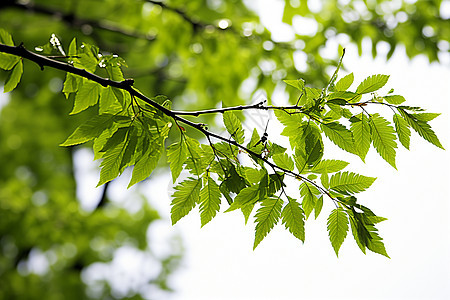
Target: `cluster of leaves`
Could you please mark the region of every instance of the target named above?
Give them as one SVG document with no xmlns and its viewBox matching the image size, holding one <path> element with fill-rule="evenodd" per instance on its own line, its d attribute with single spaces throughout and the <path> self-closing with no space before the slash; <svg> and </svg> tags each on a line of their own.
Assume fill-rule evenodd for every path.
<svg viewBox="0 0 450 300">
<path fill-rule="evenodd" d="M 174 225 L 199 204 L 202 227 L 213 219 L 219 211 L 223 200 L 229 204 L 227 211 L 241 210 L 247 223 L 256 206 L 254 249 L 279 221 L 299 240 L 305 241 L 305 221 L 313 211 L 316 218 L 321 214 L 324 198 L 336 204 L 328 218 L 328 230 L 331 243 L 337 255 L 350 227 L 357 245 L 365 253 L 366 249 L 388 256 L 375 225 L 386 219 L 378 216 L 357 201 L 356 195 L 370 187 L 375 179 L 344 170 L 349 163 L 341 160 L 324 159 L 324 136 L 343 150 L 358 156 L 364 161 L 371 144 L 385 161 L 395 168 L 396 140 L 409 149 L 411 128 L 426 140 L 438 147 L 443 148 L 428 122 L 439 115 L 425 112 L 421 108 L 402 105 L 405 99 L 391 90 L 384 97 L 375 93 L 387 84 L 389 75 L 373 75 L 362 81 L 354 91 L 349 90 L 354 80 L 353 72 L 337 81 L 341 61 L 326 88 L 320 89 L 307 86 L 302 79 L 284 81 L 299 91 L 297 104 L 285 107 L 267 105 L 263 102 L 250 106 L 231 107 L 213 110 L 190 112 L 195 116 L 213 113 L 221 114 L 228 136 L 216 134 L 208 130 L 205 124 L 195 123 L 182 117 L 191 113 L 173 111 L 166 97 L 147 98 L 128 85 L 102 85 L 68 69 L 63 91 L 67 98 L 73 95 L 74 105 L 71 114 L 76 114 L 98 104 L 98 115 L 78 127 L 61 145 L 72 146 L 92 141 L 95 158 L 102 159 L 99 185 L 109 182 L 121 174 L 127 167 L 134 166 L 130 186 L 147 178 L 156 166 L 163 152 L 167 155 L 175 188 L 172 203 L 171 218 Z M 74 38 L 65 58 L 70 66 L 106 76 L 113 82 L 125 82 L 121 69 L 126 63 L 116 55 L 102 55 L 96 47 L 83 43 L 80 47 Z M 237 112 L 247 109 L 273 110 L 283 128 L 282 135 L 289 137 L 289 145 L 282 146 L 269 140 L 266 132 L 261 136 L 255 128 L 248 140 Z M 21 58 L 0 52 L 0 68 L 12 71 L 9 81 L 10 90 L 18 84 L 22 70 Z M 393 111 L 393 121 L 390 122 L 378 113 L 369 113 L 368 108 L 377 105 L 388 107 Z M 299 192 L 289 196 L 286 188 L 287 176 L 299 181 Z M 185 124 L 204 134 L 207 142 L 202 144 L 188 135 Z M 166 148 L 165 141 L 172 129 L 179 133 L 179 139 Z M 12 38 L 2 30 L 2 43 L 13 46 Z M 53 39 L 52 48 L 61 52 L 62 46 Z M 245 163 L 244 156 L 248 156 L 249 163 Z"/>
</svg>

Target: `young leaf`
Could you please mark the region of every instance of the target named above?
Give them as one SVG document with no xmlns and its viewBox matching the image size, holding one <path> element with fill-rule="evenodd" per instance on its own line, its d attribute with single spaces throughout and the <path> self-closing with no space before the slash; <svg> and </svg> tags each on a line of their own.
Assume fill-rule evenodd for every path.
<svg viewBox="0 0 450 300">
<path fill-rule="evenodd" d="M 99 114 L 114 114 L 119 112 L 122 111 L 122 107 L 119 102 L 111 86 L 109 86 L 105 88 L 101 88 L 99 104 Z"/>
<path fill-rule="evenodd" d="M 405 148 L 409 150 L 410 142 L 410 138 L 411 132 L 409 128 L 410 127 L 406 121 L 397 114 L 394 114 L 393 119 L 395 127 L 395 130 L 397 134 L 398 138 L 400 142 Z"/>
<path fill-rule="evenodd" d="M 255 216 L 256 229 L 255 230 L 255 237 L 253 249 L 255 249 L 258 245 L 271 230 L 278 221 L 280 219 L 282 203 L 283 201 L 279 198 L 267 198 L 261 202 L 261 206 L 258 210 Z"/>
<path fill-rule="evenodd" d="M 329 234 L 329 238 L 337 256 L 340 248 L 344 240 L 347 235 L 348 229 L 348 219 L 346 214 L 342 208 L 338 208 L 333 210 L 329 216 L 327 223 L 327 227 Z"/>
<path fill-rule="evenodd" d="M 66 73 L 66 78 L 63 85 L 63 89 L 62 91 L 64 94 L 67 99 L 71 93 L 74 93 L 78 91 L 78 79 L 76 78 L 80 78 L 80 77 L 71 73 Z"/>
<path fill-rule="evenodd" d="M 97 187 L 105 183 L 114 179 L 119 175 L 123 157 L 127 146 L 129 141 L 128 142 L 127 138 L 130 128 L 120 128 L 108 141 L 105 145 L 102 151 L 105 152 L 102 163 L 100 165 L 101 169 L 100 174 L 100 179 L 97 185 Z"/>
<path fill-rule="evenodd" d="M 346 210 L 349 214 L 350 223 L 351 227 L 352 234 L 356 243 L 363 253 L 366 254 L 366 247 L 369 235 L 370 235 L 364 225 L 355 216 L 356 212 L 354 213 L 350 210 Z"/>
<path fill-rule="evenodd" d="M 7 71 L 12 69 L 18 62 L 21 59 L 17 56 L 5 53 L 0 53 L 0 68 Z M 0 43 L 10 46 L 14 46 L 14 43 L 12 37 L 8 32 L 1 28 L 0 29 Z"/>
<path fill-rule="evenodd" d="M 396 154 L 395 148 L 397 148 L 395 132 L 393 128 L 390 123 L 378 114 L 375 114 L 370 117 L 370 123 L 372 134 L 373 145 L 382 158 L 389 163 L 392 167 L 396 168 L 395 162 L 395 158 Z"/>
<path fill-rule="evenodd" d="M 281 214 L 282 222 L 285 226 L 285 228 L 297 238 L 303 242 L 304 242 L 305 238 L 305 227 L 304 229 L 305 221 L 305 217 L 304 212 L 300 206 L 300 205 L 294 198 L 288 197 L 289 201 L 283 209 Z"/>
<path fill-rule="evenodd" d="M 15 56 L 10 54 L 4 53 L 0 53 L 0 68 L 4 70 L 8 71 L 14 68 L 14 67 L 18 62 L 21 59 L 17 56 Z"/>
<path fill-rule="evenodd" d="M 244 141 L 244 130 L 243 132 L 241 121 L 238 119 L 233 111 L 226 111 L 223 115 L 223 121 L 227 130 L 231 135 L 232 137 L 237 143 L 242 144 Z"/>
<path fill-rule="evenodd" d="M 10 46 L 14 46 L 14 43 L 12 37 L 7 31 L 2 28 L 0 28 L 0 43 Z"/>
<path fill-rule="evenodd" d="M 335 87 L 337 91 L 345 91 L 349 89 L 349 88 L 352 84 L 354 80 L 354 76 L 353 73 L 350 73 L 342 78 L 336 83 Z"/>
<path fill-rule="evenodd" d="M 206 182 L 205 186 L 201 189 L 200 194 L 200 207 L 201 225 L 202 227 L 208 223 L 211 219 L 215 217 L 216 213 L 220 210 L 220 197 L 221 193 L 217 184 L 212 178 L 208 176 Z"/>
<path fill-rule="evenodd" d="M 443 146 L 441 144 L 439 140 L 429 124 L 426 122 L 418 119 L 415 115 L 416 114 L 411 114 L 407 113 L 404 109 L 400 108 L 398 109 L 402 116 L 411 127 L 423 138 L 434 145 L 440 148 L 445 150 Z"/>
<path fill-rule="evenodd" d="M 187 158 L 187 154 L 188 154 L 186 143 L 184 138 L 182 137 L 180 141 L 171 145 L 167 148 L 167 155 L 172 177 L 174 183 L 180 174 L 183 168 L 183 164 L 184 164 Z"/>
<path fill-rule="evenodd" d="M 326 136 L 335 144 L 342 149 L 350 153 L 355 153 L 355 148 L 353 140 L 352 132 L 348 130 L 345 126 L 336 122 L 325 124 L 321 124 L 321 128 Z"/>
<path fill-rule="evenodd" d="M 297 80 L 283 80 L 286 84 L 291 86 L 297 89 L 302 92 L 305 86 L 305 81 L 303 79 L 299 79 Z"/>
<path fill-rule="evenodd" d="M 240 208 L 249 203 L 256 201 L 259 194 L 259 185 L 252 185 L 242 189 L 239 193 L 235 198 L 233 202 L 230 206 L 225 212 L 229 212 Z"/>
<path fill-rule="evenodd" d="M 119 175 L 123 172 L 125 168 L 134 164 L 135 160 L 135 156 L 137 153 L 136 149 L 138 141 L 139 132 L 138 128 L 133 126 L 134 127 L 130 127 L 127 138 L 127 141 L 123 156 L 120 164 L 119 171 Z"/>
<path fill-rule="evenodd" d="M 322 158 L 324 149 L 320 131 L 316 125 L 309 123 L 304 122 L 301 128 L 302 134 L 297 138 L 300 139 L 296 142 L 294 159 L 299 173 L 303 173 L 303 171 L 310 168 Z"/>
<path fill-rule="evenodd" d="M 276 165 L 281 168 L 288 170 L 293 171 L 294 167 L 294 162 L 291 157 L 287 154 L 285 153 L 281 153 L 283 154 L 277 154 L 272 157 L 273 160 Z"/>
<path fill-rule="evenodd" d="M 316 204 L 314 208 L 315 214 L 315 218 L 316 220 L 318 216 L 319 216 L 323 206 L 323 196 L 321 196 L 317 199 Z"/>
<path fill-rule="evenodd" d="M 353 135 L 355 148 L 356 152 L 363 162 L 368 152 L 372 141 L 371 130 L 368 118 L 362 113 L 356 117 L 351 118 L 352 123 L 351 124 L 351 130 Z"/>
<path fill-rule="evenodd" d="M 334 173 L 339 171 L 345 168 L 349 163 L 341 160 L 322 160 L 311 169 L 311 172 L 319 174 L 326 173 Z"/>
<path fill-rule="evenodd" d="M 172 225 L 176 224 L 180 219 L 188 214 L 195 206 L 199 199 L 202 178 L 197 179 L 189 178 L 175 187 L 175 191 L 173 195 L 173 199 L 171 205 L 171 215 Z"/>
<path fill-rule="evenodd" d="M 368 249 L 374 252 L 390 258 L 389 255 L 388 255 L 381 237 L 378 235 L 377 230 L 374 225 L 366 225 L 366 227 L 369 232 L 371 237 L 368 241 L 367 246 Z"/>
<path fill-rule="evenodd" d="M 186 142 L 186 146 L 188 158 L 186 161 L 186 167 L 190 170 L 191 174 L 197 175 L 199 176 L 205 172 L 207 167 L 211 161 L 204 156 L 204 152 L 200 146 L 200 144 L 198 140 L 185 136 Z"/>
<path fill-rule="evenodd" d="M 410 115 L 417 120 L 421 121 L 426 122 L 430 121 L 434 119 L 440 115 L 440 113 L 415 113 Z"/>
<path fill-rule="evenodd" d="M 84 143 L 98 137 L 105 129 L 109 127 L 113 124 L 114 116 L 105 114 L 106 115 L 99 115 L 95 117 L 90 119 L 78 127 L 60 146 L 70 146 Z"/>
<path fill-rule="evenodd" d="M 358 93 L 363 94 L 373 92 L 378 90 L 384 86 L 387 82 L 389 78 L 389 76 L 387 75 L 383 75 L 379 74 L 377 75 L 373 75 L 369 77 L 366 78 L 358 87 L 356 91 Z"/>
<path fill-rule="evenodd" d="M 71 115 L 76 114 L 84 110 L 93 105 L 97 104 L 99 97 L 101 86 L 97 83 L 89 80 L 84 82 L 84 83 L 78 91 L 75 97 L 74 105 L 73 109 L 70 113 Z"/>
<path fill-rule="evenodd" d="M 329 189 L 329 183 L 330 185 L 328 173 L 322 173 L 320 178 L 321 184 L 322 184 L 324 188 Z"/>
<path fill-rule="evenodd" d="M 156 166 L 161 156 L 163 145 L 163 141 L 164 137 L 159 137 L 142 144 L 145 148 L 140 157 L 136 158 L 136 162 L 133 170 L 132 177 L 128 186 L 128 188 L 137 183 L 147 178 L 152 173 Z"/>
<path fill-rule="evenodd" d="M 305 211 L 306 218 L 308 218 L 310 214 L 315 207 L 316 206 L 317 196 L 321 193 L 317 190 L 318 189 L 309 183 L 305 182 L 300 185 L 300 194 L 302 197 L 302 206 L 304 213 Z"/>
<path fill-rule="evenodd" d="M 330 188 L 340 193 L 349 195 L 350 194 L 358 193 L 363 191 L 370 187 L 376 178 L 368 177 L 350 172 L 340 172 L 333 175 L 330 179 Z"/>
<path fill-rule="evenodd" d="M 14 90 L 20 81 L 23 73 L 23 65 L 22 60 L 19 60 L 12 70 L 9 74 L 8 78 L 6 80 L 4 87 L 4 93 L 10 92 L 10 91 Z"/>
<path fill-rule="evenodd" d="M 274 113 L 277 118 L 284 126 L 284 128 L 281 134 L 288 137 L 290 142 L 291 148 L 293 149 L 301 139 L 303 132 L 303 122 L 300 114 L 293 114 L 291 115 L 285 111 L 276 110 Z"/>
<path fill-rule="evenodd" d="M 383 97 L 389 104 L 398 105 L 406 101 L 404 97 L 399 95 L 392 95 L 388 96 L 385 96 Z"/>
</svg>

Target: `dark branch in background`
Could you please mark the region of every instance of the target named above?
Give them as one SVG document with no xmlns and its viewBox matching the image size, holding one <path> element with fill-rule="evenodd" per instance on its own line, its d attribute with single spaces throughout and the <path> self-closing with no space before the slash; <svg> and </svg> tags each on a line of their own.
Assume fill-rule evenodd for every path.
<svg viewBox="0 0 450 300">
<path fill-rule="evenodd" d="M 104 188 L 101 195 L 100 199 L 95 208 L 95 210 L 97 210 L 105 206 L 107 202 L 108 198 L 107 197 L 107 192 L 110 182 L 111 181 L 104 183 Z"/>
<path fill-rule="evenodd" d="M 203 124 L 190 121 L 181 117 L 171 110 L 161 105 L 133 88 L 134 80 L 129 79 L 119 82 L 98 76 L 83 69 L 77 68 L 69 64 L 53 60 L 46 57 L 27 50 L 22 44 L 18 46 L 9 46 L 0 44 L 0 52 L 8 53 L 14 55 L 25 58 L 38 64 L 42 70 L 47 66 L 84 77 L 85 78 L 96 82 L 104 86 L 109 86 L 121 89 L 128 92 L 132 96 L 136 97 L 147 103 L 164 114 L 173 118 L 177 122 L 183 123 L 203 133 L 208 139 L 212 137 L 235 146 L 249 154 L 261 160 L 274 169 L 277 169 L 293 177 L 311 184 L 317 188 L 324 194 L 330 197 L 333 201 L 342 202 L 335 198 L 325 189 L 311 180 L 294 172 L 278 166 L 261 155 L 232 140 L 207 130 Z"/>
<path fill-rule="evenodd" d="M 140 32 L 132 30 L 128 30 L 115 25 L 112 22 L 99 20 L 101 21 L 81 18 L 77 16 L 73 13 L 66 13 L 62 11 L 55 9 L 35 4 L 36 3 L 28 2 L 24 3 L 12 0 L 2 0 L 2 2 L 0 5 L 0 9 L 11 7 L 16 8 L 35 13 L 38 13 L 54 17 L 58 19 L 75 28 L 77 28 L 83 31 L 90 27 L 92 28 L 99 29 L 121 34 L 122 35 L 134 38 L 145 39 L 149 41 L 155 40 L 156 36 L 152 35 L 144 34 Z"/>
<path fill-rule="evenodd" d="M 217 28 L 216 26 L 208 24 L 195 20 L 187 15 L 186 12 L 178 8 L 174 8 L 166 5 L 166 4 L 161 1 L 147 0 L 145 0 L 146 2 L 159 6 L 163 9 L 165 9 L 169 11 L 171 11 L 179 15 L 186 21 L 192 25 L 194 32 L 196 32 L 200 29 L 204 29 L 205 28 L 209 25 L 209 26 L 213 26 Z"/>
</svg>

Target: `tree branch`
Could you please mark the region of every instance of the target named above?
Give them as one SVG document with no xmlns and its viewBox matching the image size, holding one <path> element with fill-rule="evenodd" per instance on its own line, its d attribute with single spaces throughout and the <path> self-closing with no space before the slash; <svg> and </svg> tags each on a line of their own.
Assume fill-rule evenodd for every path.
<svg viewBox="0 0 450 300">
<path fill-rule="evenodd" d="M 328 191 L 313 181 L 292 171 L 278 166 L 261 155 L 240 144 L 233 140 L 207 130 L 203 124 L 190 121 L 181 117 L 175 112 L 161 105 L 132 87 L 134 80 L 128 79 L 119 82 L 98 76 L 83 69 L 77 68 L 69 64 L 57 61 L 35 53 L 28 50 L 21 44 L 18 46 L 9 46 L 0 44 L 0 52 L 3 52 L 25 58 L 38 64 L 42 70 L 47 66 L 69 73 L 75 74 L 96 82 L 105 87 L 110 86 L 127 91 L 130 95 L 138 98 L 160 111 L 164 114 L 172 118 L 177 122 L 183 123 L 203 133 L 209 140 L 212 137 L 235 146 L 244 151 L 252 156 L 256 157 L 274 169 L 277 169 L 300 180 L 307 182 L 315 186 L 320 191 L 335 201 L 341 202 L 332 196 Z M 242 109 L 246 106 L 235 107 L 235 110 Z M 228 110 L 234 109 L 230 107 Z M 275 109 L 275 107 L 270 108 Z"/>
<path fill-rule="evenodd" d="M 208 114 L 223 113 L 227 111 L 242 111 L 250 109 L 267 110 L 284 110 L 282 111 L 291 110 L 299 110 L 301 113 L 304 107 L 296 105 L 290 106 L 282 106 L 264 105 L 264 101 L 255 104 L 249 105 L 243 105 L 231 107 L 204 110 L 196 111 L 172 111 L 175 115 L 182 116 L 180 115 L 189 116 L 193 116 L 197 117 L 201 115 Z"/>
</svg>

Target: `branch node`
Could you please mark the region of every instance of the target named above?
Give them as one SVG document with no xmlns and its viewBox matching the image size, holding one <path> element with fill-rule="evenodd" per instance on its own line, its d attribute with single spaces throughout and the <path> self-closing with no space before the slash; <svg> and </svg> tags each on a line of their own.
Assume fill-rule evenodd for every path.
<svg viewBox="0 0 450 300">
<path fill-rule="evenodd" d="M 123 81 L 122 82 L 123 85 L 127 87 L 130 87 L 134 85 L 134 79 L 128 78 Z"/>
</svg>

